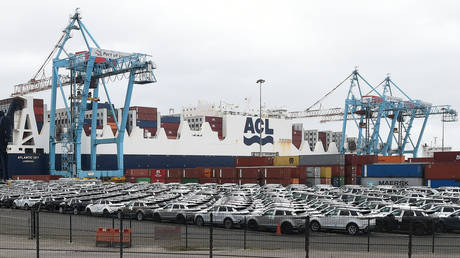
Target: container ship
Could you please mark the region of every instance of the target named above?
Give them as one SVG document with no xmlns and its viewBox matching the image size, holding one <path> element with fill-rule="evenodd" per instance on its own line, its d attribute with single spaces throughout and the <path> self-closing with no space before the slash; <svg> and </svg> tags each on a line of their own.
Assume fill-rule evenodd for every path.
<svg viewBox="0 0 460 258">
<path fill-rule="evenodd" d="M 134 182 L 145 180 L 151 182 L 250 183 L 261 184 L 302 184 L 311 185 L 326 184 L 336 186 L 348 184 L 404 186 L 427 186 L 431 187 L 452 186 L 460 186 L 460 152 L 435 152 L 433 157 L 407 159 L 403 156 L 390 156 L 339 154 L 335 142 L 330 143 L 326 152 L 321 140 L 311 149 L 307 140 L 308 132 L 303 129 L 303 125 L 284 118 L 279 110 L 265 110 L 262 120 L 257 116 L 258 110 L 241 109 L 230 106 L 200 104 L 196 106 L 185 107 L 180 114 L 161 115 L 156 108 L 135 106 L 130 107 L 127 128 L 127 134 L 124 140 L 124 168 L 127 181 Z M 29 97 L 17 97 L 0 101 L 0 170 L 3 178 L 50 179 L 49 160 L 49 118 L 46 105 L 43 100 Z M 96 132 L 99 139 L 113 138 L 117 130 L 114 118 L 108 104 L 100 103 L 97 113 L 97 123 Z M 82 135 L 82 169 L 89 170 L 90 165 L 90 142 L 92 110 L 90 104 L 86 112 Z M 97 170 L 116 170 L 116 147 L 109 145 L 98 146 Z M 58 141 L 65 137 L 69 124 L 64 108 L 56 111 L 56 137 Z M 65 147 L 57 144 L 56 169 L 61 169 L 62 160 L 60 156 L 65 152 Z M 120 109 L 115 109 L 115 115 L 121 115 Z"/>
</svg>

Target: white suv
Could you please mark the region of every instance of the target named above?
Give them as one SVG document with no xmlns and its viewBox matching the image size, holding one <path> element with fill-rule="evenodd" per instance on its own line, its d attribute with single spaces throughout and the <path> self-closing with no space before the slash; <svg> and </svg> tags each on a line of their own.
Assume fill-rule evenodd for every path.
<svg viewBox="0 0 460 258">
<path fill-rule="evenodd" d="M 108 216 L 115 213 L 125 205 L 121 203 L 112 203 L 111 201 L 105 200 L 101 199 L 103 200 L 99 200 L 94 203 L 90 204 L 88 204 L 86 208 L 86 211 L 89 215 L 94 214 L 103 214 L 104 216 Z"/>
<path fill-rule="evenodd" d="M 312 231 L 319 231 L 322 229 L 345 230 L 351 235 L 356 235 L 360 231 L 366 231 L 370 228 L 374 228 L 376 224 L 376 219 L 372 217 L 368 216 L 364 216 L 360 213 L 354 210 L 342 209 L 335 209 L 324 215 L 320 216 L 315 216 L 311 217 L 310 222 L 310 227 Z"/>
</svg>

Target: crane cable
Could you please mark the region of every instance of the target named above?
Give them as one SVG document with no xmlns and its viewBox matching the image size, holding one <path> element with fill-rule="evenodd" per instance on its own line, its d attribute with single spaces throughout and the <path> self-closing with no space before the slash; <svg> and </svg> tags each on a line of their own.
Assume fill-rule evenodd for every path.
<svg viewBox="0 0 460 258">
<path fill-rule="evenodd" d="M 348 76 L 341 82 L 330 91 L 317 101 L 312 105 L 308 107 L 305 111 L 308 111 L 322 101 L 331 94 L 347 80 L 354 74 L 352 73 Z"/>
<path fill-rule="evenodd" d="M 45 61 L 40 67 L 39 69 L 35 74 L 31 81 L 36 80 L 39 74 L 43 71 L 44 71 L 44 67 L 48 64 L 51 59 L 51 58 L 61 44 L 64 39 L 65 35 L 65 33 L 63 33 L 61 37 L 58 41 L 53 49 L 48 56 Z"/>
</svg>

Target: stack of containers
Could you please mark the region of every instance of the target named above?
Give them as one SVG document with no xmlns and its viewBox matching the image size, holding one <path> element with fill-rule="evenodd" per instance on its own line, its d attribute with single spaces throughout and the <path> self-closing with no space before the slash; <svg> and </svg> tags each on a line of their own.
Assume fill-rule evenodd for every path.
<svg viewBox="0 0 460 258">
<path fill-rule="evenodd" d="M 299 149 L 302 142 L 303 134 L 303 125 L 302 123 L 292 124 L 292 144 L 298 149 Z"/>
<path fill-rule="evenodd" d="M 298 176 L 292 174 L 296 173 L 297 169 L 294 167 L 267 167 L 262 170 L 262 184 L 280 184 L 284 186 L 286 186 L 292 183 L 293 184 L 298 184 L 299 182 Z"/>
<path fill-rule="evenodd" d="M 405 156 L 377 156 L 377 163 L 392 163 L 390 164 L 397 163 L 404 163 L 405 161 Z"/>
<path fill-rule="evenodd" d="M 322 154 L 318 155 L 301 155 L 299 158 L 299 166 L 304 167 L 307 172 L 307 184 L 312 184 L 314 185 L 319 183 L 326 184 L 331 184 L 334 180 L 335 186 L 342 186 L 345 182 L 345 155 L 341 154 Z M 309 179 L 311 175 L 314 178 Z M 313 167 L 313 170 L 308 168 Z M 320 171 L 318 176 L 318 170 Z"/>
<path fill-rule="evenodd" d="M 166 183 L 166 179 L 168 172 L 168 170 L 166 169 L 150 169 L 150 182 L 155 183 L 157 182 Z"/>
<path fill-rule="evenodd" d="M 259 184 L 260 186 L 262 180 L 261 175 L 262 177 L 262 172 L 265 168 L 257 167 L 238 167 L 236 168 L 238 179 L 238 184 Z"/>
<path fill-rule="evenodd" d="M 314 186 L 318 184 L 321 184 L 321 168 L 319 167 L 306 167 L 306 185 L 309 186 Z"/>
<path fill-rule="evenodd" d="M 321 142 L 323 146 L 323 148 L 326 152 L 328 150 L 328 146 L 326 146 L 327 139 L 327 135 L 326 132 L 318 132 L 318 141 L 322 141 Z"/>
<path fill-rule="evenodd" d="M 150 170 L 148 169 L 128 169 L 125 171 L 125 175 L 126 181 L 133 183 L 142 182 L 150 182 Z"/>
<path fill-rule="evenodd" d="M 171 168 L 167 170 L 166 180 L 165 178 L 166 183 L 180 183 L 185 173 L 185 169 L 183 168 Z"/>
<path fill-rule="evenodd" d="M 135 110 L 136 112 L 136 126 L 137 126 L 144 129 L 144 135 L 151 136 L 152 136 L 156 135 L 157 129 L 157 125 L 158 115 L 157 108 L 147 107 L 140 107 L 136 106 L 134 107 L 130 107 L 130 110 Z"/>
<path fill-rule="evenodd" d="M 218 180 L 220 184 L 231 183 L 238 183 L 238 178 L 237 169 L 232 167 L 221 167 L 223 168 L 218 168 L 216 172 L 218 175 Z"/>
<path fill-rule="evenodd" d="M 43 99 L 33 99 L 33 106 L 35 118 L 37 125 L 38 132 L 40 133 L 43 126 L 44 118 L 44 110 Z"/>
<path fill-rule="evenodd" d="M 167 137 L 171 139 L 176 139 L 180 123 L 180 116 L 170 115 L 166 116 L 161 116 L 161 127 L 165 129 L 164 130 L 166 134 Z"/>
<path fill-rule="evenodd" d="M 433 159 L 434 163 L 425 165 L 425 185 L 434 188 L 445 186 L 460 186 L 460 152 L 435 152 Z"/>
<path fill-rule="evenodd" d="M 298 168 L 299 162 L 299 156 L 276 156 L 273 161 L 273 165 L 277 167 L 285 167 L 282 169 L 289 170 L 289 172 L 284 172 L 286 177 L 282 179 L 285 180 L 281 183 L 288 184 L 298 184 L 300 183 L 305 184 L 305 177 L 301 178 L 301 169 Z M 289 183 L 285 182 L 289 181 Z"/>
<path fill-rule="evenodd" d="M 183 182 L 185 181 L 189 182 L 210 183 L 217 183 L 218 181 L 216 177 L 216 168 L 198 167 L 196 168 L 186 168 L 185 171 L 185 175 L 182 181 Z"/>
<path fill-rule="evenodd" d="M 423 186 L 424 166 L 423 164 L 400 163 L 402 164 L 377 164 L 365 165 L 363 166 L 362 185 L 366 186 L 373 185 L 393 185 L 405 187 L 410 186 Z"/>
<path fill-rule="evenodd" d="M 361 183 L 362 170 L 362 166 L 366 164 L 372 164 L 377 163 L 377 159 L 378 159 L 376 155 L 362 155 L 350 154 L 346 154 L 345 157 L 345 184 L 350 185 L 360 185 Z"/>
<path fill-rule="evenodd" d="M 208 116 L 205 117 L 205 122 L 208 122 L 210 126 L 212 131 L 214 131 L 218 133 L 218 137 L 219 139 L 223 139 L 223 121 L 222 117 Z"/>
<path fill-rule="evenodd" d="M 237 167 L 241 167 L 260 166 L 273 166 L 274 158 L 275 157 L 259 157 L 253 156 L 255 157 L 250 156 L 252 157 L 237 157 L 235 160 L 235 166 Z"/>
</svg>

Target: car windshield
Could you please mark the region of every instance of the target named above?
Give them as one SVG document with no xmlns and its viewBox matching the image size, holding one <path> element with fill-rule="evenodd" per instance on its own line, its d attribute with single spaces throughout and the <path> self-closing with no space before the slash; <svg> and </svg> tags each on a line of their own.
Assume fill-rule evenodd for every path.
<svg viewBox="0 0 460 258">
<path fill-rule="evenodd" d="M 400 216 L 402 214 L 402 210 L 398 209 L 394 211 L 391 213 L 393 216 Z"/>
</svg>

